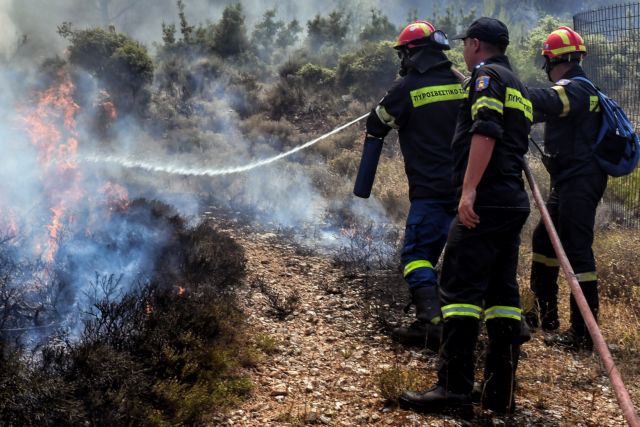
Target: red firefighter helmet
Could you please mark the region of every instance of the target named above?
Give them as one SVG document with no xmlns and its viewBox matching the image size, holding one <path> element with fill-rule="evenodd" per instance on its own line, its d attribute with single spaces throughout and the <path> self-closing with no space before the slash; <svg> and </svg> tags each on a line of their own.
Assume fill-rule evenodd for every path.
<svg viewBox="0 0 640 427">
<path fill-rule="evenodd" d="M 442 49 L 449 49 L 449 43 L 447 37 L 443 32 L 438 30 L 430 23 L 426 21 L 419 20 L 406 26 L 399 35 L 394 47 L 396 49 L 421 47 L 430 44 L 435 47 Z"/>
<path fill-rule="evenodd" d="M 586 54 L 586 47 L 583 39 L 579 34 L 569 27 L 563 26 L 557 29 L 548 35 L 543 45 L 541 55 L 545 56 L 551 60 L 570 54 L 576 53 L 582 55 Z"/>
</svg>

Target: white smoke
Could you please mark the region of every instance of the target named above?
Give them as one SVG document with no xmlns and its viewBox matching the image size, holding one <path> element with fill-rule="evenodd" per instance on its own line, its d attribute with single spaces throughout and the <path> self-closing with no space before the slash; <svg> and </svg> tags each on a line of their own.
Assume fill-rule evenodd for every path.
<svg viewBox="0 0 640 427">
<path fill-rule="evenodd" d="M 12 21 L 11 17 L 13 6 L 13 0 L 0 0 L 0 57 L 5 60 L 8 60 L 14 53 L 18 46 L 19 34 L 18 29 Z"/>
</svg>

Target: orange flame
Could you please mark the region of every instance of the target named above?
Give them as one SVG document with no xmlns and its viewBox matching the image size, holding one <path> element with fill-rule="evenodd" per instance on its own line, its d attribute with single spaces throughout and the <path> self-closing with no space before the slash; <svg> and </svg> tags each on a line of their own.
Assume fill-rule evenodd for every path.
<svg viewBox="0 0 640 427">
<path fill-rule="evenodd" d="M 115 209 L 124 210 L 128 208 L 129 204 L 128 193 L 127 189 L 120 185 L 111 182 L 107 182 L 102 186 L 100 190 L 100 194 L 103 195 L 105 201 L 108 206 Z"/>
<path fill-rule="evenodd" d="M 80 183 L 80 176 L 77 166 L 78 137 L 75 118 L 80 107 L 73 101 L 74 86 L 68 73 L 61 73 L 59 84 L 48 89 L 39 95 L 35 108 L 23 117 L 32 143 L 38 149 L 38 160 L 41 166 L 42 176 L 41 178 L 52 206 L 50 210 L 52 214 L 51 221 L 47 227 L 48 233 L 48 243 L 45 254 L 45 261 L 49 264 L 53 262 L 58 248 L 60 233 L 64 223 L 69 221 L 68 210 L 79 201 L 83 195 Z"/>
<path fill-rule="evenodd" d="M 53 261 L 58 248 L 59 243 L 59 236 L 62 226 L 62 216 L 64 212 L 62 208 L 58 207 L 58 208 L 51 208 L 53 215 L 51 222 L 47 227 L 49 231 L 49 237 L 47 251 L 44 257 L 47 264 L 51 264 Z"/>
</svg>

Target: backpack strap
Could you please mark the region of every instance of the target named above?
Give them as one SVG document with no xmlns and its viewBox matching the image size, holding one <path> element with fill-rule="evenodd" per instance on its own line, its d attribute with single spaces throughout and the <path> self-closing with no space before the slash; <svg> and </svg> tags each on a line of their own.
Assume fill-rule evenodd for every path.
<svg viewBox="0 0 640 427">
<path fill-rule="evenodd" d="M 598 92 L 601 92 L 593 82 L 586 78 L 581 76 L 575 76 L 577 77 L 573 77 L 569 80 L 576 80 L 581 81 L 587 83 L 592 87 Z"/>
</svg>

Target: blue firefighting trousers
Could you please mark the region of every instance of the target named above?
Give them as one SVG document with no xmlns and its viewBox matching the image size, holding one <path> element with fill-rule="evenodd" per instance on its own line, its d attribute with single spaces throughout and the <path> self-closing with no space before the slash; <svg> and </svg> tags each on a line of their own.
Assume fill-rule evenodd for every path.
<svg viewBox="0 0 640 427">
<path fill-rule="evenodd" d="M 403 250 L 401 254 L 401 260 L 403 268 L 403 275 L 412 290 L 422 287 L 437 286 L 437 275 L 435 268 L 446 242 L 450 226 L 456 212 L 457 203 L 454 197 L 449 199 L 420 199 L 412 200 L 406 224 Z"/>
</svg>

